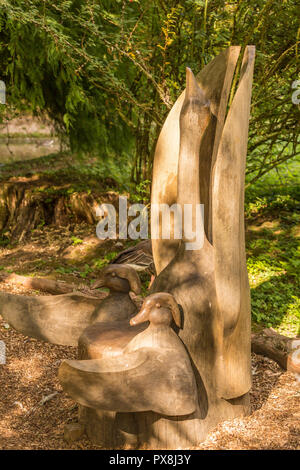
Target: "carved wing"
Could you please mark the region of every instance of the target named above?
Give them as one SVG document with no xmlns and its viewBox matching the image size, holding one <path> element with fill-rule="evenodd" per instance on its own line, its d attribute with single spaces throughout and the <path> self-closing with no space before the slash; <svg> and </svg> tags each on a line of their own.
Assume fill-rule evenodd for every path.
<svg viewBox="0 0 300 470">
<path fill-rule="evenodd" d="M 166 415 L 184 415 L 191 414 L 197 407 L 197 393 L 195 379 L 189 363 L 183 359 L 181 354 L 177 354 L 172 351 L 156 350 L 149 348 L 142 348 L 135 351 L 124 353 L 116 357 L 104 357 L 99 359 L 75 361 L 71 360 L 64 361 L 61 365 L 59 371 L 59 379 L 65 392 L 72 397 L 75 401 L 84 406 L 102 410 L 124 412 L 154 411 Z"/>
<path fill-rule="evenodd" d="M 201 201 L 205 208 L 205 223 L 207 236 L 210 241 L 210 223 L 209 218 L 211 169 L 214 163 L 223 127 L 227 103 L 233 75 L 240 50 L 240 46 L 232 46 L 224 51 L 205 67 L 197 76 L 197 80 L 210 103 L 213 118 L 207 131 L 205 145 L 201 146 L 205 151 L 205 155 L 200 156 Z M 170 206 L 177 201 L 177 181 L 180 131 L 179 133 L 179 118 L 185 95 L 184 91 L 177 100 L 170 112 L 161 131 L 156 148 L 153 167 L 152 204 L 166 204 Z M 166 267 L 173 258 L 178 248 L 178 242 L 173 240 L 152 239 L 152 246 L 155 265 L 158 274 Z"/>
<path fill-rule="evenodd" d="M 224 374 L 226 378 L 227 386 L 223 394 L 224 398 L 231 398 L 235 396 L 240 396 L 248 391 L 251 386 L 251 379 L 249 374 L 245 375 L 245 371 L 249 371 L 250 345 L 250 297 L 246 265 L 244 223 L 244 185 L 251 93 L 255 54 L 255 46 L 247 46 L 244 54 L 240 76 L 239 84 L 227 117 L 222 134 L 213 175 L 212 202 L 212 224 L 213 242 L 215 257 L 215 279 L 218 303 L 224 320 Z M 242 348 L 242 355 L 240 345 L 246 342 L 248 343 L 247 347 Z"/>
<path fill-rule="evenodd" d="M 0 313 L 5 321 L 6 321 L 14 328 L 25 335 L 54 344 L 77 346 L 79 337 L 83 330 L 90 324 L 92 315 L 96 307 L 99 303 L 99 299 L 89 297 L 79 293 L 58 295 L 33 297 L 29 296 L 22 296 L 4 293 L 0 293 Z"/>
<path fill-rule="evenodd" d="M 215 266 L 217 293 L 224 316 L 224 325 L 225 331 L 233 330 L 240 309 L 241 297 L 241 279 L 244 275 L 245 267 L 244 211 L 244 189 L 245 167 L 247 147 L 251 92 L 255 52 L 254 46 L 247 46 L 243 60 L 239 85 L 228 114 L 222 135 L 213 176 L 212 209 L 213 245 L 215 249 Z"/>
</svg>

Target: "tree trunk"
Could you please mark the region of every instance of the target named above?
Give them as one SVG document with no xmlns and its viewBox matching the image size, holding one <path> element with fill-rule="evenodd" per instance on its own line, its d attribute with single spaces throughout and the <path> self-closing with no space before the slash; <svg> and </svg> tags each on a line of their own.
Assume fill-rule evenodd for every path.
<svg viewBox="0 0 300 470">
<path fill-rule="evenodd" d="M 136 131 L 136 150 L 135 163 L 133 169 L 132 178 L 135 183 L 138 184 L 150 178 L 151 157 L 150 142 L 150 137 L 151 121 L 150 117 L 145 113 L 141 118 L 140 116 L 138 123 Z"/>
<path fill-rule="evenodd" d="M 53 191 L 51 183 L 44 183 L 39 185 L 35 180 L 26 182 L 22 181 L 3 183 L 0 192 L 0 231 L 9 232 L 9 241 L 21 241 L 27 238 L 31 231 L 46 225 L 64 226 L 69 222 L 79 222 L 84 221 L 90 224 L 96 224 L 97 220 L 96 213 L 96 209 L 102 198 L 98 198 L 91 194 L 84 192 L 75 192 L 71 194 L 62 194 L 61 190 Z M 117 203 L 117 196 L 112 198 L 108 195 L 109 203 Z"/>
</svg>

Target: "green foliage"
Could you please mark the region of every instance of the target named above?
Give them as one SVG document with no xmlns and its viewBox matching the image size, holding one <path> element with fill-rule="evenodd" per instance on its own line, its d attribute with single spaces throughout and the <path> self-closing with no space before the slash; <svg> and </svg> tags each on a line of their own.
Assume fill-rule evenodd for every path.
<svg viewBox="0 0 300 470">
<path fill-rule="evenodd" d="M 54 270 L 60 274 L 69 274 L 73 273 L 76 268 L 72 267 L 59 266 L 59 267 Z"/>
<path fill-rule="evenodd" d="M 73 241 L 73 245 L 75 245 L 83 243 L 83 240 L 80 239 L 74 236 L 72 236 L 71 239 Z"/>
<path fill-rule="evenodd" d="M 74 266 L 60 266 L 55 269 L 56 272 L 62 275 L 69 274 L 78 274 L 81 278 L 86 279 L 93 271 L 91 267 L 87 264 L 86 264 L 81 268 Z"/>
<path fill-rule="evenodd" d="M 93 263 L 93 267 L 97 269 L 101 269 L 108 265 L 110 261 L 111 261 L 116 257 L 118 253 L 113 251 L 106 254 L 101 258 L 97 259 L 95 259 Z"/>
<path fill-rule="evenodd" d="M 102 166 L 111 157 L 117 168 L 125 157 L 131 178 L 137 183 L 149 179 L 156 139 L 166 115 L 185 83 L 185 66 L 189 66 L 196 72 L 222 50 L 232 44 L 255 44 L 257 52 L 253 89 L 247 170 L 249 183 L 254 182 L 271 169 L 299 153 L 299 141 L 297 127 L 299 120 L 299 106 L 292 103 L 292 82 L 297 79 L 297 62 L 299 58 L 299 33 L 297 4 L 292 0 L 257 0 L 251 3 L 244 0 L 211 0 L 155 0 L 151 2 L 144 0 L 98 0 L 94 2 L 59 0 L 55 2 L 36 0 L 1 0 L 0 23 L 0 75 L 7 85 L 7 100 L 10 112 L 29 108 L 35 112 L 47 111 L 55 120 L 62 134 L 67 134 L 72 150 L 98 154 Z M 235 79 L 231 100 L 237 83 Z M 0 115 L 6 107 L 1 106 Z"/>
<path fill-rule="evenodd" d="M 3 246 L 4 247 L 9 245 L 9 239 L 6 235 L 2 234 L 0 236 L 0 246 Z"/>
<path fill-rule="evenodd" d="M 300 261 L 299 238 L 300 208 L 300 186 L 295 184 L 293 177 L 286 178 L 285 185 L 281 183 L 277 175 L 271 174 L 267 177 L 269 185 L 260 182 L 250 187 L 246 194 L 246 212 L 248 216 L 247 262 L 251 293 L 252 314 L 254 322 L 263 326 L 274 327 L 280 332 L 293 336 L 300 333 L 300 301 L 299 294 L 300 290 L 299 279 Z"/>
<path fill-rule="evenodd" d="M 83 279 L 87 278 L 90 273 L 92 273 L 93 270 L 92 269 L 88 264 L 85 264 L 84 267 L 84 269 L 79 273 L 80 277 L 85 278 Z"/>
<path fill-rule="evenodd" d="M 150 202 L 150 195 L 151 181 L 149 180 L 144 180 L 137 184 L 135 188 L 134 194 L 131 195 L 132 202 L 145 204 Z"/>
</svg>

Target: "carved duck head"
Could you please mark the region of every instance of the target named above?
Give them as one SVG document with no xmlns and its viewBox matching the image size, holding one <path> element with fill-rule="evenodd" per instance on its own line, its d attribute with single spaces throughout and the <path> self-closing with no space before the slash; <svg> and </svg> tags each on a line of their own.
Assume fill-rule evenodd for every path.
<svg viewBox="0 0 300 470">
<path fill-rule="evenodd" d="M 140 279 L 138 275 L 134 269 L 129 266 L 124 265 L 120 264 L 114 264 L 106 267 L 102 270 L 100 278 L 94 283 L 92 288 L 95 289 L 101 287 L 106 287 L 110 289 L 110 291 L 117 292 L 129 293 L 131 291 L 138 295 L 141 293 L 141 284 Z"/>
<path fill-rule="evenodd" d="M 180 329 L 181 323 L 180 311 L 174 296 L 168 293 L 160 292 L 148 296 L 144 301 L 140 311 L 137 315 L 130 320 L 130 324 L 133 326 L 144 322 L 149 321 L 151 325 L 156 325 L 154 326 L 163 325 L 170 326 L 173 320 Z"/>
</svg>

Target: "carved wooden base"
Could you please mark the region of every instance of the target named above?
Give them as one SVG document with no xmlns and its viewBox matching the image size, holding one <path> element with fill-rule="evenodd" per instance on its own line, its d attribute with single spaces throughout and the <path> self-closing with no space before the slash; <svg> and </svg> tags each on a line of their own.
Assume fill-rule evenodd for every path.
<svg viewBox="0 0 300 470">
<path fill-rule="evenodd" d="M 213 405 L 209 405 L 209 412 L 206 417 L 201 417 L 200 410 L 190 416 L 170 417 L 164 417 L 153 412 L 139 413 L 135 414 L 137 419 L 139 443 L 139 449 L 158 449 L 169 449 L 169 450 L 197 448 L 201 442 L 205 440 L 209 432 L 213 430 L 220 422 L 238 417 L 247 416 L 250 412 L 249 393 L 238 399 L 228 401 L 224 400 L 219 400 Z"/>
<path fill-rule="evenodd" d="M 172 450 L 197 448 L 201 442 L 205 440 L 209 432 L 213 430 L 220 422 L 249 415 L 250 411 L 249 393 L 242 397 L 231 400 L 219 400 L 209 407 L 210 411 L 205 417 L 201 417 L 201 411 L 188 416 L 172 417 L 163 416 L 153 412 L 125 413 L 106 412 L 79 406 L 79 422 L 85 426 L 86 433 L 91 442 L 105 449 L 129 449 L 154 450 L 167 449 Z"/>
<path fill-rule="evenodd" d="M 135 421 L 135 417 L 133 413 L 120 413 L 96 410 L 79 405 L 79 423 L 84 425 L 86 434 L 90 441 L 101 448 L 106 449 L 136 449 L 139 447 L 137 430 L 137 425 Z"/>
</svg>

